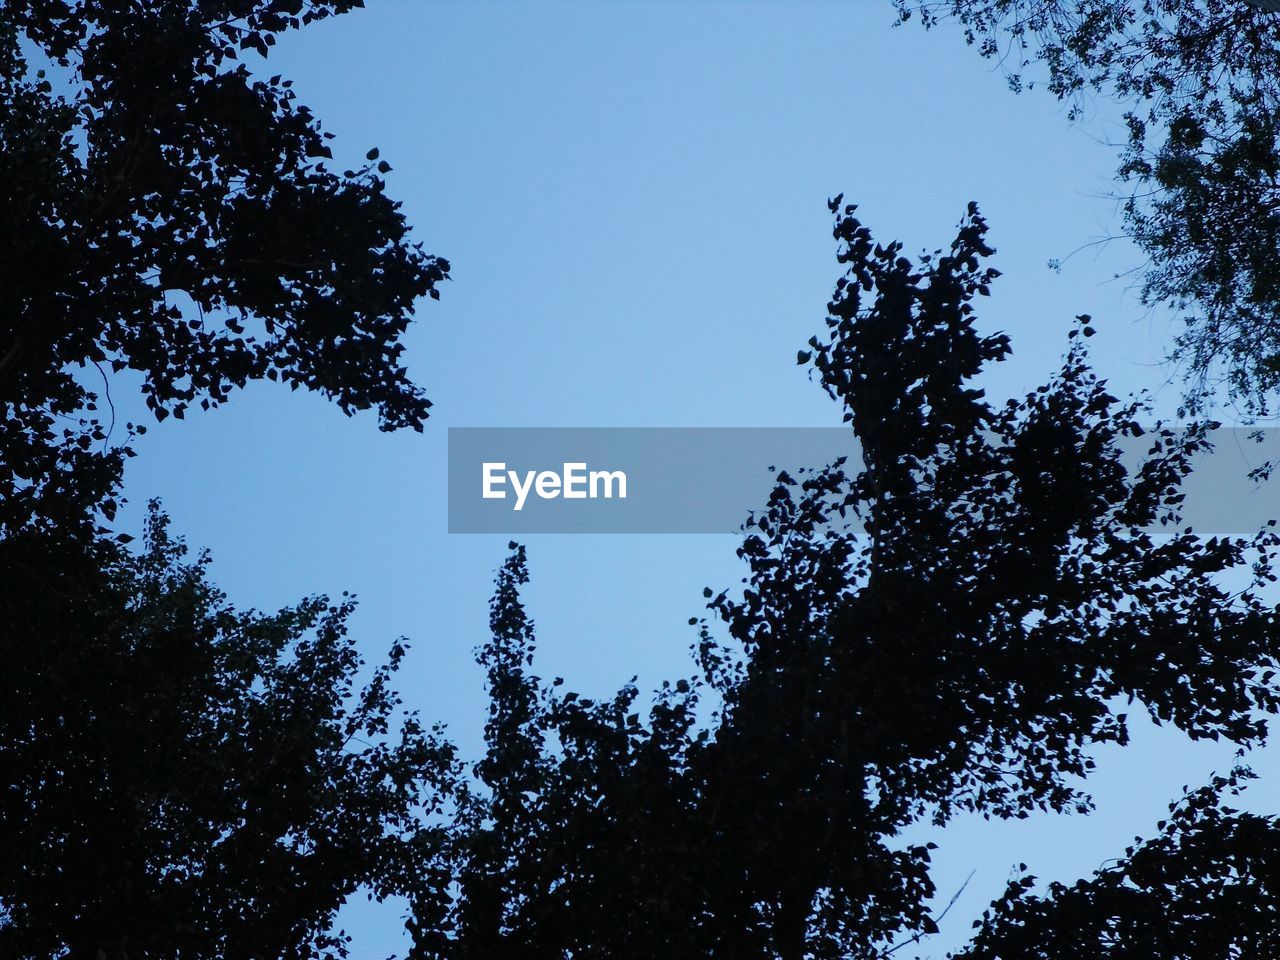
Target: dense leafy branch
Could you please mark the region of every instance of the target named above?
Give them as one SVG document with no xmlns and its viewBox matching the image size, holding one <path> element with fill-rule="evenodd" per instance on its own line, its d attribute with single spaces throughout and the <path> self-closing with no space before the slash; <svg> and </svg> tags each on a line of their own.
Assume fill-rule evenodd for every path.
<svg viewBox="0 0 1280 960">
<path fill-rule="evenodd" d="M 847 270 L 829 307 L 828 334 L 800 356 L 846 413 L 864 462 L 782 475 L 766 508 L 751 520 L 741 552 L 750 570 L 741 595 L 710 598 L 728 638 L 703 623 L 697 650 L 705 678 L 665 686 L 644 715 L 633 685 L 600 702 L 544 685 L 530 673 L 534 632 L 515 592 L 528 576 L 520 547 L 498 577 L 491 642 L 481 650 L 493 700 L 474 813 L 457 819 L 449 845 L 459 885 L 423 888 L 417 901 L 420 956 L 839 958 L 882 956 L 896 938 L 935 932 L 928 847 L 903 845 L 901 832 L 924 819 L 943 824 L 959 809 L 1004 818 L 1090 806 L 1081 789 L 1094 745 L 1127 742 L 1126 699 L 1193 735 L 1257 744 L 1280 701 L 1271 679 L 1280 647 L 1275 611 L 1255 591 L 1271 581 L 1276 536 L 1205 540 L 1174 526 L 1158 538 L 1148 528 L 1177 519 L 1178 487 L 1207 441 L 1204 429 L 1143 431 L 1140 403 L 1121 403 L 1089 372 L 1081 343 L 1093 330 L 1082 318 L 1059 376 L 1026 398 L 992 406 L 974 384 L 984 366 L 1008 356 L 1008 338 L 978 333 L 973 305 L 994 279 L 984 222 L 972 206 L 951 248 L 910 261 L 897 243 L 881 245 L 838 199 L 836 234 Z M 1121 442 L 1142 436 L 1148 453 L 1132 472 L 1121 463 Z M 1250 577 L 1253 587 L 1233 594 L 1219 584 L 1229 570 Z M 714 716 L 697 719 L 697 703 L 710 687 L 722 704 Z"/>
<path fill-rule="evenodd" d="M 1244 0 L 894 0 L 904 20 L 917 13 L 928 26 L 947 18 L 957 20 L 984 56 L 999 59 L 1014 89 L 1034 85 L 1037 75 L 1055 96 L 1073 102 L 1076 115 L 1084 93 L 1101 90 L 1126 105 L 1128 133 L 1119 173 L 1133 187 L 1124 208 L 1129 231 L 1149 258 L 1144 294 L 1148 302 L 1169 304 L 1187 317 L 1174 357 L 1188 363 L 1191 407 L 1197 407 L 1224 376 L 1228 395 L 1255 416 L 1267 413 L 1269 396 L 1280 386 L 1280 269 L 1280 125 L 1280 15 Z"/>
<path fill-rule="evenodd" d="M 0 951 L 5 957 L 104 960 L 344 957 L 345 937 L 330 929 L 336 909 L 361 886 L 380 897 L 407 890 L 429 864 L 437 842 L 428 823 L 457 776 L 451 747 L 401 707 L 388 682 L 406 652 L 401 642 L 363 687 L 354 686 L 361 662 L 346 626 L 354 601 L 315 597 L 273 615 L 236 611 L 207 579 L 207 557 L 191 563 L 153 506 L 144 549 L 136 555 L 105 539 L 80 552 L 51 553 L 45 536 L 25 532 L 0 541 L 6 575 L 0 582 L 0 643 L 7 666 L 0 684 L 0 748 L 6 784 L 0 799 Z"/>
<path fill-rule="evenodd" d="M 158 419 L 223 402 L 235 388 L 264 377 L 319 391 L 348 412 L 376 407 L 384 428 L 421 427 L 430 405 L 403 368 L 403 337 L 418 298 L 436 293 L 449 265 L 412 243 L 399 204 L 385 194 L 383 175 L 391 168 L 371 150 L 367 166 L 340 174 L 329 169 L 329 137 L 286 79 L 257 77 L 237 58 L 241 49 L 266 53 L 279 33 L 360 5 L 352 0 L 285 0 L 113 3 L 55 0 L 6 4 L 0 14 L 0 216 L 6 250 L 0 262 L 0 523 L 9 528 L 48 518 L 73 520 L 100 506 L 110 517 L 123 451 L 108 451 L 95 389 L 76 371 L 92 364 L 137 372 L 147 404 Z"/>
<path fill-rule="evenodd" d="M 1242 769 L 1216 779 L 1172 805 L 1155 838 L 1129 847 L 1122 860 L 1075 884 L 1051 883 L 1041 896 L 1032 895 L 1035 877 L 1020 876 L 984 916 L 972 946 L 956 956 L 965 960 L 1063 960 L 1082 957 L 1157 960 L 1201 960 L 1205 958 L 1259 958 L 1273 955 L 1280 944 L 1280 825 L 1274 817 L 1244 813 L 1225 804 L 1251 774 Z"/>
<path fill-rule="evenodd" d="M 0 642 L 6 666 L 0 685 L 0 848 L 0 954 L 13 958 L 93 960 L 315 958 L 345 955 L 345 937 L 331 930 L 336 909 L 359 888 L 378 898 L 408 891 L 431 867 L 441 840 L 434 828 L 458 774 L 450 746 L 401 708 L 390 683 L 405 646 L 357 688 L 362 665 L 346 627 L 354 602 L 314 598 L 274 615 L 236 611 L 207 579 L 204 559 L 191 564 L 154 509 L 142 553 L 131 554 L 99 524 L 113 519 L 132 425 L 116 445 L 109 371 L 137 385 L 157 420 L 216 405 L 253 380 L 276 380 L 317 391 L 348 412 L 377 408 L 383 429 L 421 428 L 431 405 L 406 374 L 403 339 L 418 298 L 436 295 L 449 267 L 412 241 L 400 206 L 384 192 L 389 165 L 372 150 L 358 170 L 333 171 L 329 135 L 282 77 L 261 78 L 238 60 L 243 49 L 266 56 L 279 34 L 362 5 L 358 0 L 18 0 L 0 5 Z"/>
</svg>

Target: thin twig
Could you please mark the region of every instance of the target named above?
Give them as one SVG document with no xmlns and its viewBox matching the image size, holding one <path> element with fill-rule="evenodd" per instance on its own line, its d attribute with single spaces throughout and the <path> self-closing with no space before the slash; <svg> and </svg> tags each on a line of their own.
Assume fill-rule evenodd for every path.
<svg viewBox="0 0 1280 960">
<path fill-rule="evenodd" d="M 116 425 L 116 411 L 111 397 L 108 377 L 98 361 L 91 361 L 98 370 L 103 380 L 104 386 L 104 395 L 111 413 L 111 422 L 103 442 L 103 449 L 105 450 Z"/>
<path fill-rule="evenodd" d="M 946 906 L 933 921 L 936 928 L 938 927 L 962 894 L 976 873 L 976 869 L 973 869 L 968 876 L 948 902 Z M 916 933 L 907 939 L 891 947 L 882 953 L 881 957 L 888 957 L 909 944 L 921 942 L 921 933 Z"/>
</svg>

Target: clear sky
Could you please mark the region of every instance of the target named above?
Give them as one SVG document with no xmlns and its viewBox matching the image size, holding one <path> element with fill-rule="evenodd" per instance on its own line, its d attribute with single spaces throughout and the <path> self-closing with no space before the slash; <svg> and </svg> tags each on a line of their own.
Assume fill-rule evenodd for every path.
<svg viewBox="0 0 1280 960">
<path fill-rule="evenodd" d="M 354 591 L 363 603 L 354 624 L 368 657 L 379 657 L 400 634 L 414 643 L 399 686 L 424 717 L 446 721 L 468 755 L 477 756 L 486 701 L 471 651 L 485 636 L 492 573 L 505 556 L 506 537 L 446 534 L 445 428 L 452 426 L 835 426 L 840 412 L 795 364 L 795 351 L 823 327 L 824 307 L 838 274 L 826 200 L 842 191 L 881 240 L 903 239 L 909 252 L 948 244 L 967 201 L 976 199 L 989 219 L 1003 277 L 982 307 L 982 328 L 1010 332 L 1015 355 L 985 382 L 994 398 L 1040 384 L 1059 363 L 1072 316 L 1087 311 L 1098 319 L 1094 358 L 1120 391 L 1153 388 L 1164 411 L 1176 406 L 1177 388 L 1159 363 L 1174 327 L 1146 313 L 1119 274 L 1140 262 L 1125 241 L 1082 249 L 1056 274 L 1046 264 L 1120 230 L 1112 180 L 1117 111 L 1102 103 L 1076 128 L 1047 93 L 1010 94 L 1000 75 L 951 29 L 896 28 L 888 0 L 828 2 L 512 2 L 369 0 L 369 8 L 289 36 L 257 70 L 286 74 L 336 139 L 337 164 L 357 164 L 375 144 L 395 168 L 388 181 L 427 248 L 455 264 L 440 303 L 425 303 L 409 336 L 408 365 L 437 405 L 425 434 L 380 434 L 371 415 L 348 419 L 320 398 L 257 385 L 219 411 L 151 427 L 126 475 L 134 525 L 147 498 L 161 495 L 181 534 L 214 552 L 214 577 L 240 606 L 278 607 L 308 593 Z M 588 694 L 606 694 L 637 674 L 642 687 L 690 673 L 688 617 L 702 614 L 702 586 L 731 587 L 742 575 L 732 536 L 540 536 L 527 539 L 534 581 L 525 594 L 540 633 L 539 671 Z M 939 837 L 937 880 L 944 903 L 974 869 L 977 873 L 923 956 L 956 946 L 1020 860 L 1041 876 L 1069 879 L 1092 870 L 1154 824 L 1180 789 L 1229 764 L 1229 752 L 1140 726 L 1135 747 L 1101 755 L 1096 818 L 1038 818 L 1013 825 L 960 821 Z M 397 905 L 344 912 L 358 960 L 401 948 Z"/>
</svg>

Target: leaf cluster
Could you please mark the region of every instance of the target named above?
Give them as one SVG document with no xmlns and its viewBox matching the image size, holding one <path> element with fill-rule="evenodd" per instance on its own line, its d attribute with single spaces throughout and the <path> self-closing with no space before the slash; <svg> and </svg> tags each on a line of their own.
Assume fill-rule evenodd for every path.
<svg viewBox="0 0 1280 960">
<path fill-rule="evenodd" d="M 349 413 L 376 407 L 383 429 L 421 428 L 431 404 L 406 375 L 403 338 L 419 297 L 436 296 L 450 266 L 412 241 L 400 204 L 385 193 L 386 161 L 339 173 L 331 169 L 331 136 L 281 76 L 262 77 L 239 58 L 246 49 L 265 55 L 282 32 L 360 6 L 353 0 L 159 0 L 123 5 L 90 0 L 6 3 L 0 11 L 0 218 L 4 225 L 0 282 L 0 523 L 11 529 L 33 522 L 72 522 L 98 507 L 110 520 L 124 451 L 108 448 L 110 396 L 96 388 L 97 377 L 130 370 L 156 420 L 219 404 L 250 381 L 274 380 L 320 392 Z"/>
<path fill-rule="evenodd" d="M 8 957 L 188 958 L 345 957 L 345 938 L 329 926 L 343 900 L 363 887 L 379 897 L 405 891 L 424 869 L 434 844 L 427 823 L 458 773 L 450 745 L 403 710 L 388 682 L 406 652 L 403 642 L 358 686 L 362 663 L 346 627 L 355 601 L 316 596 L 273 614 L 236 610 L 207 578 L 207 556 L 191 561 L 154 504 L 143 549 L 136 554 L 103 537 L 52 556 L 45 537 L 29 532 L 0 540 L 0 622 L 5 670 L 0 681 L 0 749 L 6 784 L 0 799 L 0 953 Z"/>
<path fill-rule="evenodd" d="M 1268 410 L 1268 397 L 1280 384 L 1280 334 L 1275 319 L 1280 308 L 1280 274 L 1276 267 L 1280 238 L 1280 112 L 1280 16 L 1264 4 L 1240 0 L 894 0 L 903 21 L 917 15 L 927 26 L 954 19 L 982 54 L 999 62 L 1015 91 L 1035 85 L 1038 77 L 1052 94 L 1072 105 L 1071 116 L 1080 116 L 1091 92 L 1115 97 L 1125 106 L 1128 140 L 1121 145 L 1120 178 L 1131 186 L 1124 205 L 1127 230 L 1148 258 L 1142 292 L 1148 303 L 1164 303 L 1183 314 L 1186 324 L 1172 357 L 1187 364 L 1189 409 L 1201 409 L 1219 386 L 1248 413 L 1262 417 Z"/>
<path fill-rule="evenodd" d="M 1090 807 L 1085 787 L 1097 745 L 1127 742 L 1127 703 L 1196 737 L 1224 738 L 1245 746 L 1260 743 L 1280 703 L 1271 680 L 1280 648 L 1275 611 L 1257 592 L 1271 581 L 1276 535 L 1205 539 L 1177 526 L 1180 485 L 1208 441 L 1204 428 L 1142 427 L 1143 404 L 1117 400 L 1089 370 L 1082 345 L 1094 329 L 1081 317 L 1061 372 L 1031 395 L 994 406 L 975 383 L 985 366 L 1009 355 L 1008 337 L 979 333 L 974 304 L 993 282 L 986 223 L 971 205 L 950 248 L 911 260 L 898 243 L 880 244 L 839 197 L 832 204 L 844 273 L 829 307 L 827 329 L 799 358 L 844 410 L 863 459 L 781 476 L 766 507 L 749 521 L 740 554 L 749 568 L 742 592 L 706 595 L 725 636 L 703 621 L 696 649 L 703 676 L 663 687 L 644 716 L 633 684 L 608 700 L 587 700 L 533 675 L 534 632 L 516 592 L 527 578 L 524 550 L 517 545 L 497 581 L 490 643 L 480 650 L 492 697 L 487 750 L 467 813 L 454 825 L 446 856 L 457 886 L 423 891 L 419 930 L 438 929 L 420 956 L 819 958 L 880 957 L 895 939 L 936 932 L 929 847 L 902 843 L 902 832 L 922 821 L 944 824 L 960 810 L 1003 819 Z M 1229 593 L 1220 583 L 1233 570 L 1251 579 L 1251 588 Z M 1138 466 L 1123 463 L 1124 444 L 1142 437 Z M 703 696 L 720 702 L 710 718 L 696 713 Z"/>
</svg>

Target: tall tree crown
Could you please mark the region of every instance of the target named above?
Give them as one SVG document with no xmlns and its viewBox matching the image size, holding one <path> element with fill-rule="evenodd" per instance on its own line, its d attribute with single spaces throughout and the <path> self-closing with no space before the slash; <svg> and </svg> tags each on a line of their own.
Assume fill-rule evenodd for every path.
<svg viewBox="0 0 1280 960">
<path fill-rule="evenodd" d="M 140 377 L 145 402 L 158 419 L 221 403 L 251 380 L 278 380 L 320 392 L 348 412 L 376 407 L 383 429 L 421 428 L 431 405 L 403 367 L 404 335 L 418 297 L 435 295 L 450 266 L 412 241 L 399 204 L 385 193 L 386 164 L 371 150 L 366 165 L 340 173 L 330 169 L 330 136 L 284 78 L 258 76 L 239 60 L 242 50 L 266 54 L 282 32 L 363 5 L 353 0 L 100 3 L 98 1 L 9 2 L 0 13 L 0 208 L 6 251 L 0 262 L 0 498 L 8 527 L 49 515 L 74 518 L 96 507 L 114 511 L 113 485 L 124 453 L 102 451 L 110 427 L 94 377 L 128 369 Z"/>
<path fill-rule="evenodd" d="M 740 553 L 749 567 L 743 590 L 707 596 L 728 637 L 704 621 L 696 649 L 705 676 L 664 686 L 645 714 L 633 685 L 599 702 L 543 685 L 529 673 L 534 634 L 514 591 L 527 575 L 520 547 L 499 576 L 493 642 L 482 650 L 493 693 L 488 766 L 483 818 L 459 821 L 451 845 L 466 878 L 456 890 L 423 896 L 422 916 L 446 917 L 449 934 L 421 951 L 423 957 L 540 956 L 796 958 L 878 957 L 894 939 L 936 931 L 929 846 L 902 844 L 901 832 L 922 820 L 945 824 L 958 810 L 1005 818 L 1045 811 L 1087 810 L 1092 748 L 1127 741 L 1126 699 L 1195 736 L 1258 744 L 1279 704 L 1270 676 L 1280 651 L 1275 612 L 1256 591 L 1273 578 L 1274 535 L 1206 540 L 1176 527 L 1158 538 L 1147 527 L 1176 517 L 1179 486 L 1207 441 L 1204 429 L 1143 431 L 1141 403 L 1122 403 L 1090 372 L 1082 345 L 1094 329 L 1081 317 L 1061 372 L 1033 394 L 996 406 L 976 384 L 984 366 L 1009 355 L 1008 337 L 980 332 L 974 305 L 994 280 L 986 223 L 971 205 L 950 248 L 909 260 L 898 243 L 878 244 L 850 205 L 832 202 L 843 275 L 830 304 L 826 330 L 799 356 L 843 411 L 860 444 L 863 461 L 781 475 L 767 505 L 748 524 Z M 1123 464 L 1121 442 L 1141 437 L 1148 451 L 1134 470 Z M 1254 589 L 1228 593 L 1218 576 L 1231 570 L 1254 577 Z M 696 706 L 709 687 L 721 704 L 715 715 L 699 717 Z"/>
<path fill-rule="evenodd" d="M 1186 321 L 1172 356 L 1186 364 L 1191 410 L 1220 395 L 1238 402 L 1246 414 L 1265 416 L 1280 381 L 1280 269 L 1280 68 L 1280 14 L 1263 3 L 1234 0 L 894 0 L 903 20 L 918 16 L 927 26 L 954 19 L 984 56 L 998 60 L 1015 91 L 1040 84 L 1071 105 L 1074 119 L 1094 92 L 1116 97 L 1124 106 L 1128 140 L 1121 144 L 1120 177 L 1130 185 L 1124 208 L 1127 230 L 1148 258 L 1143 289 L 1145 300 L 1170 306 Z"/>
</svg>

